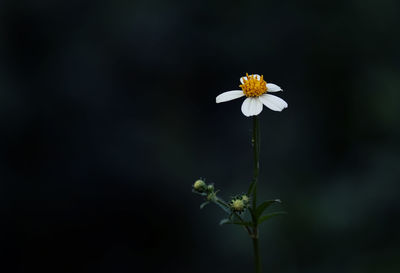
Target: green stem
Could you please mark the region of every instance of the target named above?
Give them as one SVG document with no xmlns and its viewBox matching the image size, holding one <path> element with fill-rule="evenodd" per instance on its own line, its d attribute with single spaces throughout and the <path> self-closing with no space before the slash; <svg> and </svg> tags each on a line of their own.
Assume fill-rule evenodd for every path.
<svg viewBox="0 0 400 273">
<path fill-rule="evenodd" d="M 254 255 L 255 271 L 257 273 L 261 273 L 261 262 L 259 252 L 258 238 L 252 238 L 253 244 Z"/>
<path fill-rule="evenodd" d="M 257 116 L 254 116 L 253 121 L 253 134 L 252 139 L 254 158 L 254 169 L 253 180 L 254 184 L 253 193 L 253 208 L 254 210 L 257 204 L 257 185 L 259 173 L 259 167 L 260 169 L 259 162 L 259 151 L 260 153 L 259 146 L 259 121 Z"/>
<path fill-rule="evenodd" d="M 255 213 L 257 206 L 257 188 L 259 173 L 260 166 L 259 162 L 260 144 L 260 140 L 259 123 L 258 116 L 254 116 L 253 121 L 253 135 L 252 139 L 254 158 L 254 167 L 253 182 L 254 184 L 252 200 L 253 224 L 253 229 L 252 236 L 254 254 L 255 272 L 257 273 L 261 273 L 261 261 L 259 253 L 258 222 L 258 218 Z"/>
</svg>

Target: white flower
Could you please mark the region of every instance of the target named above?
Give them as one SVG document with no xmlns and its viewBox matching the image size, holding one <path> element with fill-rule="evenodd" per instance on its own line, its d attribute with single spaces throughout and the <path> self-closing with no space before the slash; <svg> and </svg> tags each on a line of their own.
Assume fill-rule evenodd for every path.
<svg viewBox="0 0 400 273">
<path fill-rule="evenodd" d="M 283 99 L 276 96 L 266 93 L 282 91 L 280 87 L 274 84 L 265 82 L 262 76 L 256 74 L 248 75 L 246 72 L 246 76 L 240 78 L 241 86 L 242 90 L 238 90 L 228 91 L 223 93 L 216 97 L 216 103 L 224 102 L 239 98 L 244 96 L 248 97 L 244 101 L 242 105 L 241 109 L 244 115 L 248 117 L 253 116 L 260 114 L 263 108 L 263 105 L 274 111 L 281 111 L 289 106 Z"/>
</svg>

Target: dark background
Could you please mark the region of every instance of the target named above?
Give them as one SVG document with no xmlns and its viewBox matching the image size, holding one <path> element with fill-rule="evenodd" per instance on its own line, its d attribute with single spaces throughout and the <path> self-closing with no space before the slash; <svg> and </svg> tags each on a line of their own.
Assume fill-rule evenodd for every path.
<svg viewBox="0 0 400 273">
<path fill-rule="evenodd" d="M 263 74 L 267 81 L 280 85 L 285 91 L 277 94 L 288 102 L 289 108 L 279 113 L 264 108 L 261 118 L 262 135 L 260 192 L 263 199 L 281 198 L 288 215 L 268 222 L 261 230 L 261 248 L 265 272 L 310 273 L 400 273 L 400 168 L 400 107 L 399 0 L 305 1 L 41 1 L 0 1 L 0 115 L 1 137 L 0 192 L 1 272 L 177 272 L 188 273 L 253 272 L 251 241 L 239 227 L 217 225 L 224 213 L 211 206 L 199 211 L 201 197 L 191 194 L 191 185 L 199 176 L 215 183 L 224 199 L 246 190 L 252 175 L 251 120 L 240 112 L 241 100 L 215 105 L 215 97 L 222 92 L 238 88 L 239 78 L 247 72 Z"/>
</svg>

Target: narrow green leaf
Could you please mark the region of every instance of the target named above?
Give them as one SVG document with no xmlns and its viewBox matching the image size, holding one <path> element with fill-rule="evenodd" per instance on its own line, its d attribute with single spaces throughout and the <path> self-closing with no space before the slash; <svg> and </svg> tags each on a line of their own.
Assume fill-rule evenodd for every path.
<svg viewBox="0 0 400 273">
<path fill-rule="evenodd" d="M 256 218 L 259 218 L 267 208 L 271 205 L 275 203 L 281 203 L 280 199 L 277 199 L 273 200 L 269 200 L 264 202 L 257 207 L 255 213 Z"/>
<path fill-rule="evenodd" d="M 200 205 L 200 209 L 202 209 L 211 202 L 207 201 L 205 202 Z"/>
<path fill-rule="evenodd" d="M 230 219 L 226 218 L 224 219 L 222 219 L 219 224 L 220 225 L 228 224 L 231 223 Z"/>
<path fill-rule="evenodd" d="M 247 194 L 249 197 L 251 195 L 254 189 L 254 188 L 256 181 L 253 181 L 249 186 Z"/>
<path fill-rule="evenodd" d="M 265 221 L 275 216 L 282 215 L 283 215 L 287 214 L 287 212 L 281 211 L 279 212 L 275 212 L 267 214 L 264 216 L 259 218 L 258 220 L 258 224 L 260 224 Z"/>
</svg>

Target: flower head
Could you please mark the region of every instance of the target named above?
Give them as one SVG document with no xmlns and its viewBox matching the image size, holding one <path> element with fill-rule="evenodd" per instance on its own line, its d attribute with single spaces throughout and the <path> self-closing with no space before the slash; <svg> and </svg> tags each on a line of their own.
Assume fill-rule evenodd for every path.
<svg viewBox="0 0 400 273">
<path fill-rule="evenodd" d="M 260 114 L 263 108 L 263 105 L 274 111 L 281 111 L 289 106 L 283 99 L 267 93 L 282 91 L 280 87 L 274 84 L 270 83 L 266 83 L 263 77 L 257 74 L 248 75 L 246 72 L 246 76 L 240 78 L 241 85 L 239 86 L 243 90 L 234 90 L 225 92 L 216 97 L 216 103 L 224 102 L 239 98 L 244 96 L 248 97 L 244 101 L 242 105 L 241 109 L 244 115 L 248 117 L 253 116 Z"/>
<path fill-rule="evenodd" d="M 244 202 L 242 201 L 244 200 L 238 199 L 233 199 L 230 203 L 230 207 L 232 211 L 241 213 L 242 212 L 246 209 L 246 206 Z"/>
<path fill-rule="evenodd" d="M 194 190 L 198 192 L 202 192 L 206 191 L 207 187 L 206 183 L 203 180 L 199 179 L 198 179 L 193 185 Z"/>
<path fill-rule="evenodd" d="M 245 212 L 244 211 L 248 208 L 249 204 L 249 197 L 246 195 L 238 195 L 234 197 L 233 197 L 229 203 L 229 208 L 230 206 L 231 211 L 239 213 Z"/>
</svg>

